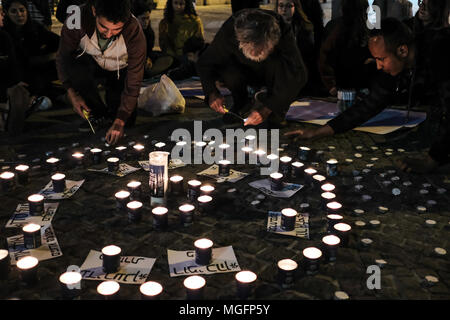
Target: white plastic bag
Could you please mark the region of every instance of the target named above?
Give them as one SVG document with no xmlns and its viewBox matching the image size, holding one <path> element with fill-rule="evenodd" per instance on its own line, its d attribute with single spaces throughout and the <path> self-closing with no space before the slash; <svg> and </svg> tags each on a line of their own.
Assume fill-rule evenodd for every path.
<svg viewBox="0 0 450 320">
<path fill-rule="evenodd" d="M 185 100 L 181 93 L 172 80 L 167 75 L 162 75 L 160 82 L 146 88 L 140 95 L 138 99 L 138 107 L 143 109 L 150 113 L 154 116 L 158 116 L 163 114 L 178 113 L 184 113 L 185 107 Z"/>
</svg>

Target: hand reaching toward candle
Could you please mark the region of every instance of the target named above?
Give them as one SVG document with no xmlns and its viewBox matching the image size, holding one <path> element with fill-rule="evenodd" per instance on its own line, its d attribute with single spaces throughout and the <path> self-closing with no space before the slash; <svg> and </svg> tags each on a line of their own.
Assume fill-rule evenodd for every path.
<svg viewBox="0 0 450 320">
<path fill-rule="evenodd" d="M 106 142 L 111 145 L 115 145 L 123 135 L 124 133 L 124 125 L 125 125 L 124 121 L 120 120 L 121 119 L 116 119 L 106 134 Z"/>
<path fill-rule="evenodd" d="M 288 132 L 283 135 L 285 136 L 289 136 L 294 137 L 294 140 L 298 140 L 298 139 L 302 140 L 315 139 L 327 136 L 330 136 L 334 134 L 334 131 L 330 126 L 326 125 L 319 128 L 306 128 Z"/>
<path fill-rule="evenodd" d="M 209 101 L 208 101 L 210 108 L 219 113 L 224 114 L 226 113 L 223 107 L 225 100 L 225 98 L 220 94 L 215 93 L 211 93 L 209 96 Z"/>
<path fill-rule="evenodd" d="M 253 125 L 255 126 L 260 124 L 267 119 L 272 112 L 273 111 L 266 107 L 263 107 L 257 110 L 253 110 L 248 117 L 244 124 L 244 126 Z"/>
<path fill-rule="evenodd" d="M 89 108 L 83 98 L 72 89 L 68 89 L 68 96 L 71 103 L 75 112 L 79 114 L 82 119 L 86 120 L 83 111 L 84 110 L 88 112 L 92 111 Z"/>
</svg>

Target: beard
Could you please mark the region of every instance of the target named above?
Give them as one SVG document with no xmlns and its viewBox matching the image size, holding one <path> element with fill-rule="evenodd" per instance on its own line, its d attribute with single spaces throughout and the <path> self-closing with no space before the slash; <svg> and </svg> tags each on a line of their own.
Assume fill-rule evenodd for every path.
<svg viewBox="0 0 450 320">
<path fill-rule="evenodd" d="M 268 57 L 271 53 L 273 49 L 273 46 L 269 45 L 264 46 L 263 50 L 256 56 L 252 54 L 253 48 L 254 50 L 254 45 L 250 43 L 241 43 L 240 42 L 239 47 L 242 52 L 247 59 L 257 62 L 261 62 L 267 59 Z"/>
</svg>

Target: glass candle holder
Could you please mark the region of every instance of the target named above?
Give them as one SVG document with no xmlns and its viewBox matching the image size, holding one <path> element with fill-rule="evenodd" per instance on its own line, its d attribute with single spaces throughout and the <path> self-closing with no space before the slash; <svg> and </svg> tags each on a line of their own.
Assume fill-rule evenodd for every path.
<svg viewBox="0 0 450 320">
<path fill-rule="evenodd" d="M 22 185 L 26 185 L 28 183 L 29 179 L 29 166 L 27 165 L 19 165 L 15 167 L 16 175 L 17 173 L 18 183 Z"/>
<path fill-rule="evenodd" d="M 115 148 L 115 154 L 119 159 L 123 161 L 127 160 L 127 147 L 125 146 L 119 146 Z"/>
<path fill-rule="evenodd" d="M 108 274 L 111 273 L 117 273 L 120 267 L 121 251 L 121 250 L 122 249 L 117 246 L 113 245 L 110 245 L 103 248 L 102 251 L 103 271 Z"/>
<path fill-rule="evenodd" d="M 227 152 L 229 152 L 231 146 L 228 144 L 222 144 L 218 146 L 221 151 L 222 159 L 228 159 L 227 154 Z"/>
<path fill-rule="evenodd" d="M 157 207 L 152 209 L 153 225 L 154 229 L 159 230 L 163 230 L 167 228 L 168 224 L 168 209 L 164 207 Z"/>
<path fill-rule="evenodd" d="M 296 271 L 297 273 L 298 266 L 297 262 L 294 261 L 290 259 L 284 259 L 279 261 L 278 261 L 277 265 L 278 269 L 278 278 L 277 276 L 278 284 L 284 289 L 286 289 L 292 287 L 295 281 Z"/>
<path fill-rule="evenodd" d="M 263 165 L 264 162 L 266 162 L 265 160 L 266 156 L 266 152 L 264 150 L 258 149 L 259 150 L 255 150 L 254 153 L 255 154 L 257 158 L 257 162 L 256 164 L 260 166 Z"/>
<path fill-rule="evenodd" d="M 46 163 L 48 168 L 51 173 L 57 172 L 59 169 L 60 159 L 53 157 L 52 157 L 48 159 L 47 158 Z"/>
<path fill-rule="evenodd" d="M 211 240 L 204 238 L 205 239 L 200 239 L 194 242 L 195 250 L 195 263 L 198 265 L 208 265 L 211 263 L 212 259 L 212 249 L 213 243 Z"/>
<path fill-rule="evenodd" d="M 339 213 L 342 209 L 342 205 L 338 202 L 334 201 L 326 204 L 326 208 L 328 213 L 331 214 L 335 214 Z"/>
<path fill-rule="evenodd" d="M 338 174 L 338 161 L 335 159 L 331 159 L 327 161 L 327 167 L 326 165 L 327 171 L 327 176 L 332 177 L 337 176 Z"/>
<path fill-rule="evenodd" d="M 230 169 L 231 162 L 227 160 L 220 160 L 218 163 L 218 175 L 222 177 L 228 177 L 230 174 Z"/>
<path fill-rule="evenodd" d="M 137 159 L 140 160 L 144 158 L 145 150 L 145 146 L 144 146 L 141 144 L 137 144 L 133 146 L 134 152 Z"/>
<path fill-rule="evenodd" d="M 107 159 L 108 168 L 108 172 L 113 173 L 117 173 L 115 172 L 119 171 L 120 165 L 120 159 L 117 157 L 111 157 Z"/>
<path fill-rule="evenodd" d="M 313 186 L 314 185 L 314 181 L 313 176 L 317 174 L 317 170 L 316 170 L 312 168 L 308 168 L 304 170 L 304 177 L 305 185 L 309 186 Z"/>
</svg>

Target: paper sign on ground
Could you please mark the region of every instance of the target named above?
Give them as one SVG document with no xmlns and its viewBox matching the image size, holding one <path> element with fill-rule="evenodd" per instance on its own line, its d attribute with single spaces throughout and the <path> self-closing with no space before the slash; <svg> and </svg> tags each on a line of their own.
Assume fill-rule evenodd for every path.
<svg viewBox="0 0 450 320">
<path fill-rule="evenodd" d="M 297 214 L 295 226 L 293 231 L 287 231 L 281 228 L 281 212 L 277 212 L 269 211 L 268 218 L 267 227 L 267 231 L 270 232 L 285 235 L 293 236 L 301 238 L 309 239 L 309 214 L 305 213 L 299 213 Z"/>
<path fill-rule="evenodd" d="M 169 162 L 168 169 L 170 170 L 186 166 L 186 165 L 182 160 L 178 159 L 171 159 Z M 149 161 L 138 161 L 139 165 L 146 171 L 149 171 L 150 169 Z"/>
<path fill-rule="evenodd" d="M 303 188 L 303 185 L 296 184 L 290 183 L 283 183 L 283 189 L 280 191 L 275 191 L 271 190 L 270 180 L 268 179 L 262 179 L 264 180 L 260 180 L 249 183 L 250 186 L 259 190 L 267 195 L 282 198 L 289 198 L 292 196 L 301 189 Z"/>
<path fill-rule="evenodd" d="M 208 265 L 204 266 L 200 266 L 195 263 L 195 251 L 176 251 L 168 249 L 168 258 L 170 273 L 170 277 L 189 276 L 198 274 L 202 275 L 207 274 L 237 272 L 241 270 L 234 253 L 232 246 L 228 246 L 226 247 L 212 249 L 212 262 Z"/>
<path fill-rule="evenodd" d="M 44 213 L 39 216 L 31 216 L 29 213 L 29 207 L 28 203 L 24 204 L 19 204 L 16 209 L 11 218 L 6 224 L 6 228 L 22 227 L 27 224 L 31 223 L 40 225 L 42 227 L 51 224 L 52 219 L 56 212 L 59 205 L 59 203 L 52 203 L 44 202 Z"/>
<path fill-rule="evenodd" d="M 53 229 L 51 225 L 47 225 L 41 228 L 41 238 L 42 244 L 40 248 L 34 249 L 29 249 L 25 248 L 24 243 L 24 239 L 22 234 L 15 236 L 7 238 L 8 247 L 10 255 L 12 265 L 16 265 L 17 261 L 21 258 L 27 256 L 32 256 L 36 258 L 40 261 L 52 259 L 57 257 L 62 256 L 62 252 L 57 240 Z"/>
<path fill-rule="evenodd" d="M 102 265 L 102 252 L 91 250 L 88 255 L 88 256 L 80 269 L 80 272 L 84 280 L 96 280 L 100 281 L 109 280 L 113 280 L 125 284 L 140 284 L 145 283 L 156 260 L 153 258 L 130 256 L 122 256 L 119 270 L 117 273 L 105 274 Z"/>
<path fill-rule="evenodd" d="M 119 170 L 116 172 L 110 172 L 109 173 L 108 168 L 100 169 L 102 170 L 92 169 L 88 169 L 88 171 L 97 172 L 103 173 L 120 177 L 123 177 L 127 175 L 137 171 L 141 169 L 140 168 L 136 168 L 124 163 L 120 163 L 122 164 L 119 164 Z"/>
<path fill-rule="evenodd" d="M 219 176 L 218 172 L 219 168 L 218 165 L 214 165 L 199 173 L 197 173 L 197 175 L 206 176 L 215 179 L 218 183 L 229 182 L 234 183 L 244 178 L 250 174 L 247 173 L 240 172 L 232 169 L 230 169 L 230 175 L 226 177 Z"/>
<path fill-rule="evenodd" d="M 60 200 L 67 199 L 73 196 L 78 190 L 84 182 L 85 180 L 78 181 L 66 180 L 66 188 L 64 192 L 59 193 L 55 193 L 53 190 L 53 185 L 51 180 L 39 193 L 45 197 L 45 199 L 52 200 Z"/>
</svg>

